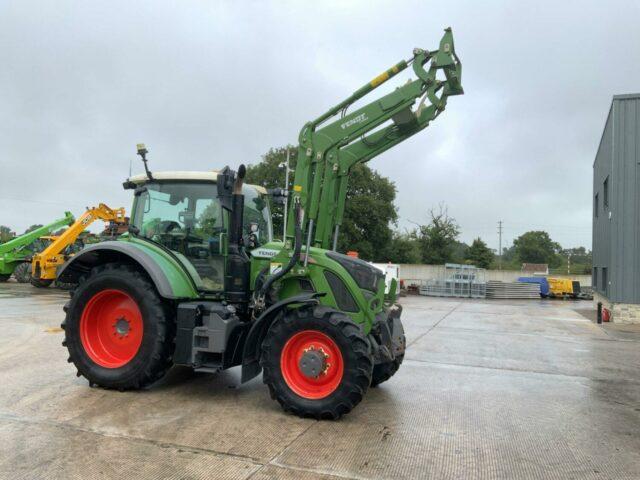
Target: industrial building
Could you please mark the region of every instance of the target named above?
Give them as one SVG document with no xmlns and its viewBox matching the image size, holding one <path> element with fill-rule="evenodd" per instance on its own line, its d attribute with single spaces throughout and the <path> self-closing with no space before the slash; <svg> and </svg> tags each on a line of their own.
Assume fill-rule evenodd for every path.
<svg viewBox="0 0 640 480">
<path fill-rule="evenodd" d="M 613 322 L 622 323 L 640 323 L 640 94 L 614 95 L 593 166 L 593 272 L 594 302 L 601 302 Z"/>
</svg>

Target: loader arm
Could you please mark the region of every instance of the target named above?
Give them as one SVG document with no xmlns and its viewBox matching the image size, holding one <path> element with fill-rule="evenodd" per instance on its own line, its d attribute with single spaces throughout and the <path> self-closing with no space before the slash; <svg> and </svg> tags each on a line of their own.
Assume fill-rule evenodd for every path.
<svg viewBox="0 0 640 480">
<path fill-rule="evenodd" d="M 33 278 L 43 280 L 54 280 L 56 277 L 57 268 L 63 264 L 67 259 L 63 252 L 67 247 L 75 242 L 80 234 L 92 223 L 97 220 L 102 220 L 106 222 L 125 223 L 125 212 L 124 208 L 112 209 L 101 203 L 99 206 L 88 209 L 71 225 L 61 235 L 54 237 L 53 241 L 43 251 L 38 254 L 34 255 L 32 262 L 32 274 Z"/>
<path fill-rule="evenodd" d="M 301 131 L 299 139 L 300 143 L 292 196 L 298 197 L 306 216 L 303 227 L 307 247 L 314 246 L 326 249 L 336 248 L 339 229 L 343 219 L 348 180 L 351 169 L 355 164 L 366 162 L 422 130 L 444 110 L 449 96 L 462 94 L 461 77 L 462 66 L 455 52 L 452 31 L 448 28 L 441 40 L 439 50 L 431 51 L 415 48 L 411 59 L 398 63 L 359 89 L 354 94 L 315 120 L 306 124 Z M 346 112 L 350 105 L 359 100 L 397 74 L 410 66 L 418 78 L 410 81 L 388 94 L 367 104 L 348 114 Z M 287 243 L 293 240 L 294 223 L 287 225 Z M 445 78 L 437 78 L 440 70 Z"/>
</svg>

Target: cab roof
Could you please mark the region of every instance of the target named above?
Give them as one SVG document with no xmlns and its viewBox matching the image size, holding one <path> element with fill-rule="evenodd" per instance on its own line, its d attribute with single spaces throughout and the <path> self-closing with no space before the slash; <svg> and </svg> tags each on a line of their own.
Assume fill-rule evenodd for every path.
<svg viewBox="0 0 640 480">
<path fill-rule="evenodd" d="M 206 181 L 216 183 L 219 171 L 215 170 L 209 171 L 175 171 L 151 172 L 152 176 L 154 180 L 202 181 Z M 138 184 L 142 184 L 148 182 L 147 174 L 140 174 L 129 177 L 128 181 Z M 252 187 L 261 194 L 267 194 L 267 190 L 260 185 L 246 184 Z"/>
</svg>

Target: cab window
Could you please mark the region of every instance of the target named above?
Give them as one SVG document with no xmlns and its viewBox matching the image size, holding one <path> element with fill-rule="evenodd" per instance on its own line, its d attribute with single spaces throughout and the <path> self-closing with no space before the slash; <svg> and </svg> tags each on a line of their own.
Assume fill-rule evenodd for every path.
<svg viewBox="0 0 640 480">
<path fill-rule="evenodd" d="M 133 223 L 140 231 L 139 235 L 161 244 L 174 252 L 196 272 L 195 279 L 201 289 L 209 291 L 222 291 L 224 284 L 224 258 L 221 249 L 221 234 L 225 232 L 222 210 L 214 183 L 175 182 L 152 182 L 145 185 L 147 189 L 139 195 L 134 214 Z"/>
</svg>

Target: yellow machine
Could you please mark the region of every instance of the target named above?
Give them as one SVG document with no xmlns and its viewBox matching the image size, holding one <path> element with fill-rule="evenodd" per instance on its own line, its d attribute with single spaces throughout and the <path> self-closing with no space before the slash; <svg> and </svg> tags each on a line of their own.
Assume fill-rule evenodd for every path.
<svg viewBox="0 0 640 480">
<path fill-rule="evenodd" d="M 563 298 L 567 296 L 575 298 L 580 294 L 580 283 L 567 278 L 552 277 L 548 277 L 547 280 L 549 284 L 549 292 L 550 296 L 558 298 Z"/>
<path fill-rule="evenodd" d="M 112 209 L 101 203 L 99 206 L 88 209 L 67 229 L 61 235 L 49 237 L 52 241 L 43 251 L 33 256 L 32 263 L 32 271 L 31 284 L 37 287 L 47 287 L 56 279 L 57 269 L 71 256 L 63 253 L 68 246 L 73 244 L 81 233 L 92 223 L 96 220 L 100 220 L 117 224 L 122 224 L 126 223 L 125 212 L 125 208 Z"/>
</svg>

